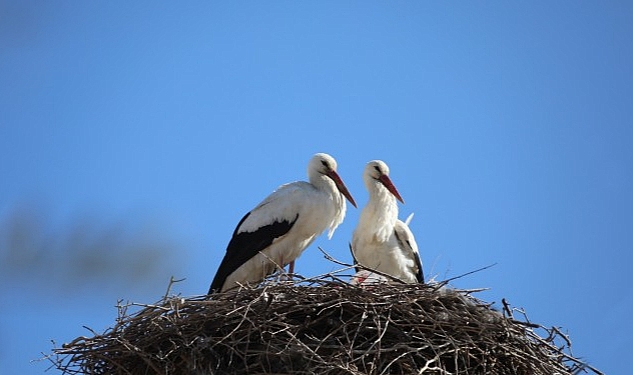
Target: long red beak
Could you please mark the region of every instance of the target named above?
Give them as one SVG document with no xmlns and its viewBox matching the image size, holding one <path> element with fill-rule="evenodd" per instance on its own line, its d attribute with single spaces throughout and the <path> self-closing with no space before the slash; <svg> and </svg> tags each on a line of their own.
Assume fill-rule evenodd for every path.
<svg viewBox="0 0 633 375">
<path fill-rule="evenodd" d="M 400 202 L 404 204 L 404 200 L 403 199 L 394 185 L 388 175 L 380 175 L 379 180 Z"/>
<path fill-rule="evenodd" d="M 354 200 L 346 186 L 336 171 L 331 171 L 326 175 L 329 177 L 334 181 L 338 189 L 346 198 L 353 206 L 357 208 L 357 206 Z"/>
</svg>

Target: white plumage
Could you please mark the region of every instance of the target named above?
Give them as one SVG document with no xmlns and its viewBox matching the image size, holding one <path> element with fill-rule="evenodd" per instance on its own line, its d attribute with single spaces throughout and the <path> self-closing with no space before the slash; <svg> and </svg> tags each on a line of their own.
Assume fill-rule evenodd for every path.
<svg viewBox="0 0 633 375">
<path fill-rule="evenodd" d="M 291 269 L 294 261 L 324 230 L 329 229 L 328 238 L 332 236 L 338 225 L 343 221 L 346 210 L 345 197 L 355 206 L 355 202 L 337 172 L 337 164 L 334 158 L 324 153 L 320 153 L 313 156 L 308 165 L 309 182 L 300 181 L 282 185 L 252 210 L 244 216 L 238 225 L 229 244 L 224 258 L 209 289 L 209 293 L 216 291 L 224 291 L 242 284 L 259 282 L 278 268 L 291 263 Z"/>
<path fill-rule="evenodd" d="M 354 232 L 352 242 L 352 254 L 356 262 L 361 265 L 389 275 L 408 283 L 424 282 L 423 272 L 416 241 L 408 226 L 412 216 L 408 218 L 406 223 L 398 220 L 398 208 L 396 200 L 404 202 L 389 176 L 389 168 L 385 162 L 378 160 L 368 162 L 363 175 L 365 184 L 369 192 L 369 201 L 362 211 L 359 222 Z"/>
</svg>

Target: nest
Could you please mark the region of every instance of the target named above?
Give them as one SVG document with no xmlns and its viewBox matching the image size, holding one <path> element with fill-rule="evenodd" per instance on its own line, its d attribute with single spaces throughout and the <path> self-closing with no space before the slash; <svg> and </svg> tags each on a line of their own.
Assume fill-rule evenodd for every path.
<svg viewBox="0 0 633 375">
<path fill-rule="evenodd" d="M 530 322 L 523 313 L 519 314 L 505 303 L 501 312 L 472 296 L 472 291 L 449 289 L 440 284 L 424 285 L 389 285 L 353 286 L 329 276 L 292 283 L 267 281 L 258 287 L 246 287 L 224 293 L 194 298 L 166 297 L 154 305 L 121 304 L 116 325 L 102 334 L 79 338 L 54 350 L 49 358 L 55 367 L 65 374 L 438 374 L 548 374 L 602 373 L 571 355 L 569 339 L 556 328 L 546 328 Z"/>
</svg>

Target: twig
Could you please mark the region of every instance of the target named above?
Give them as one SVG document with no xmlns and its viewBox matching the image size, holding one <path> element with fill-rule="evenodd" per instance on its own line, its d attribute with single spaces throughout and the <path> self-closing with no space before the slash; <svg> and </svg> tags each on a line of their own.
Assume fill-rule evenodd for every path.
<svg viewBox="0 0 633 375">
<path fill-rule="evenodd" d="M 452 281 L 469 275 L 485 270 L 494 266 L 498 264 L 496 262 L 489 265 L 480 268 L 454 277 L 441 281 L 441 283 L 445 283 L 447 284 Z"/>
<path fill-rule="evenodd" d="M 170 278 L 170 280 L 168 286 L 164 295 L 162 299 L 163 301 L 167 299 L 171 290 L 172 286 L 176 283 L 186 280 L 186 278 L 179 279 L 175 279 L 173 275 Z"/>
<path fill-rule="evenodd" d="M 348 264 L 337 260 L 330 255 L 324 250 L 320 247 L 317 248 L 324 254 L 324 256 L 326 259 L 335 263 L 341 265 L 352 268 L 358 268 L 369 271 L 376 274 L 384 277 L 398 282 L 402 284 L 407 284 L 406 282 L 396 277 L 391 275 L 374 269 L 363 265 L 359 263 L 353 264 Z"/>
</svg>

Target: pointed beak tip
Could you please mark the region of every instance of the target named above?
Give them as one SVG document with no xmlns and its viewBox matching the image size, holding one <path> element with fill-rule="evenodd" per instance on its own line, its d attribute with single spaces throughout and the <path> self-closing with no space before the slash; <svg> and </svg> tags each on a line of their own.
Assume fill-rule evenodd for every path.
<svg viewBox="0 0 633 375">
<path fill-rule="evenodd" d="M 356 203 L 351 194 L 338 174 L 334 171 L 327 175 L 335 182 L 335 183 L 338 189 L 347 199 L 356 209 L 357 207 Z"/>
<path fill-rule="evenodd" d="M 380 180 L 385 187 L 392 193 L 395 198 L 403 204 L 405 203 L 404 200 L 391 180 L 388 175 L 382 175 L 379 180 Z"/>
<path fill-rule="evenodd" d="M 347 189 L 345 187 L 345 189 L 344 193 L 342 190 L 342 193 L 345 197 L 350 203 L 351 204 L 356 208 L 357 208 L 357 205 L 355 201 Z"/>
</svg>

